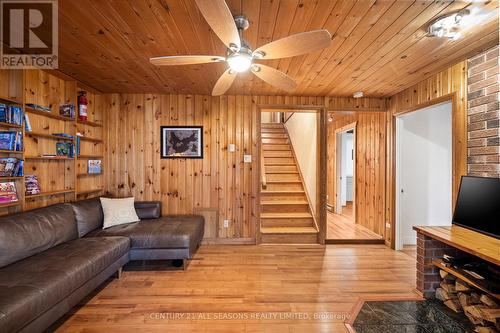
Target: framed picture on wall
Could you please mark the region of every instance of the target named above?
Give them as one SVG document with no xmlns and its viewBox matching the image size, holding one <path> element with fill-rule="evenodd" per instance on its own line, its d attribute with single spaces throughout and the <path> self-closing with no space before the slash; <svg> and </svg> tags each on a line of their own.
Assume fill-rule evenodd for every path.
<svg viewBox="0 0 500 333">
<path fill-rule="evenodd" d="M 203 158 L 203 126 L 161 126 L 161 158 Z"/>
</svg>

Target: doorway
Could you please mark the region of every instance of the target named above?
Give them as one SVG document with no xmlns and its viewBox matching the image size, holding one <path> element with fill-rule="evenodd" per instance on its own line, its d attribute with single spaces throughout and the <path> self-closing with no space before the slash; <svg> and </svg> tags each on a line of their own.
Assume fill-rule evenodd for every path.
<svg viewBox="0 0 500 333">
<path fill-rule="evenodd" d="M 326 216 L 325 211 L 319 208 L 326 206 L 326 180 L 326 174 L 319 172 L 326 167 L 326 113 L 324 107 L 299 105 L 297 106 L 259 105 L 258 112 L 259 161 L 258 176 L 259 180 L 258 201 L 260 207 L 257 211 L 258 215 L 259 225 L 257 232 L 257 242 L 263 244 L 292 243 L 298 244 L 315 243 L 324 243 L 326 231 Z"/>
<path fill-rule="evenodd" d="M 357 139 L 357 132 L 358 122 L 356 121 L 337 127 L 332 120 L 332 131 L 328 139 L 327 150 L 330 152 L 333 168 L 329 174 L 331 178 L 327 185 L 331 187 L 331 197 L 326 208 L 327 212 L 327 243 L 336 244 L 355 243 L 378 244 L 384 242 L 382 236 L 377 234 L 357 221 L 357 206 L 359 206 L 356 201 L 357 186 L 356 173 L 358 168 L 357 157 L 359 143 Z"/>
<path fill-rule="evenodd" d="M 395 245 L 397 250 L 416 245 L 416 235 L 412 227 L 418 225 L 440 225 L 447 226 L 451 225 L 452 209 L 452 102 L 446 102 L 401 115 L 396 118 L 396 236 Z"/>
<path fill-rule="evenodd" d="M 354 194 L 355 193 L 354 188 L 355 157 L 354 150 L 354 128 L 352 128 L 336 133 L 336 152 L 336 166 L 337 170 L 336 175 L 336 193 L 337 193 L 335 209 L 335 213 L 343 215 L 355 223 Z"/>
</svg>

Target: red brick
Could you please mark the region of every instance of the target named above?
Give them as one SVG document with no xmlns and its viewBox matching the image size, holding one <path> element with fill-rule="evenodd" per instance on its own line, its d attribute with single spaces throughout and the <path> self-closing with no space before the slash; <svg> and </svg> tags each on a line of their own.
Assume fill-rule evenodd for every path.
<svg viewBox="0 0 500 333">
<path fill-rule="evenodd" d="M 477 98 L 470 101 L 468 101 L 468 106 L 471 107 L 479 106 L 479 105 L 491 103 L 491 102 L 495 102 L 499 99 L 498 98 L 497 94 L 490 94 L 492 95 L 488 95 Z"/>
<path fill-rule="evenodd" d="M 472 172 L 496 172 L 500 171 L 500 165 L 496 164 L 471 164 L 473 165 L 469 165 L 469 170 Z"/>
<path fill-rule="evenodd" d="M 486 139 L 482 138 L 478 139 L 469 139 L 467 142 L 467 146 L 468 148 L 475 147 L 479 147 L 486 146 Z"/>
<path fill-rule="evenodd" d="M 494 59 L 499 57 L 499 51 L 498 46 L 497 46 L 487 52 L 485 56 L 485 60 L 489 60 Z"/>
<path fill-rule="evenodd" d="M 496 66 L 489 69 L 484 72 L 481 73 L 485 73 L 486 78 L 487 77 L 490 77 L 496 75 L 498 76 L 499 72 L 499 68 L 497 64 Z"/>
<path fill-rule="evenodd" d="M 482 155 L 478 155 L 480 156 L 468 156 L 467 161 L 468 164 L 481 164 L 486 163 L 486 158 L 490 156 L 488 155 L 489 156 Z"/>
<path fill-rule="evenodd" d="M 486 78 L 486 72 L 481 72 L 468 78 L 467 82 L 469 83 L 467 84 L 472 84 L 482 80 Z"/>
<path fill-rule="evenodd" d="M 486 87 L 485 92 L 486 96 L 487 95 L 499 92 L 499 85 L 497 82 L 496 84 Z M 495 79 L 497 79 L 496 77 Z"/>
<path fill-rule="evenodd" d="M 491 68 L 497 65 L 498 63 L 498 59 L 491 59 L 489 60 L 484 62 L 480 64 L 469 69 L 469 76 L 472 76 L 476 74 Z"/>
<path fill-rule="evenodd" d="M 470 59 L 468 61 L 467 65 L 469 69 L 470 69 L 479 65 L 485 62 L 486 61 L 486 57 L 485 54 L 480 54 L 480 55 L 473 57 Z"/>
<path fill-rule="evenodd" d="M 496 163 L 496 164 L 500 163 L 500 155 L 488 155 L 483 157 L 485 157 L 485 162 L 488 163 Z"/>
<path fill-rule="evenodd" d="M 491 112 L 482 113 L 469 116 L 469 120 L 470 122 L 483 121 L 489 120 L 498 119 L 499 115 L 499 112 L 497 111 L 489 111 Z"/>
<path fill-rule="evenodd" d="M 480 122 L 470 123 L 468 124 L 467 129 L 469 132 L 474 131 L 481 130 L 486 128 L 486 122 L 482 121 L 484 122 Z"/>
<path fill-rule="evenodd" d="M 498 154 L 499 152 L 499 147 L 497 146 L 490 146 L 488 147 L 480 147 L 470 148 L 469 150 L 469 154 L 472 155 L 489 155 Z"/>
<path fill-rule="evenodd" d="M 468 90 L 469 92 L 473 92 L 482 88 L 484 88 L 498 83 L 497 77 L 491 77 L 473 84 L 468 85 Z"/>
<path fill-rule="evenodd" d="M 493 101 L 495 102 L 491 102 L 487 104 L 487 111 L 492 111 L 499 110 L 500 107 L 500 103 L 497 101 Z"/>
<path fill-rule="evenodd" d="M 484 138 L 489 137 L 498 136 L 500 132 L 498 128 L 492 128 L 494 129 L 489 129 L 473 131 L 469 132 L 469 136 L 468 134 L 469 139 Z"/>
</svg>

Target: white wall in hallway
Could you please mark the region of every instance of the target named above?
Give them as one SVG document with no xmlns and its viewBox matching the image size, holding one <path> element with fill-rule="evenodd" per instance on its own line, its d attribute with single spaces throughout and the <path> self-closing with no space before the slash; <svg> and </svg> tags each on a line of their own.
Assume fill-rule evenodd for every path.
<svg viewBox="0 0 500 333">
<path fill-rule="evenodd" d="M 307 192 L 311 202 L 313 212 L 315 213 L 317 200 L 316 196 L 317 166 L 317 113 L 294 113 L 293 115 L 285 124 L 289 134 L 291 142 L 297 156 L 297 160 L 301 170 Z"/>
<path fill-rule="evenodd" d="M 353 189 L 352 190 L 353 183 L 352 179 L 354 166 L 354 162 L 352 157 L 353 143 L 353 133 L 342 132 L 342 161 L 343 165 L 342 168 L 341 195 L 342 205 L 345 206 L 347 201 L 352 201 L 352 197 Z"/>
<path fill-rule="evenodd" d="M 398 118 L 397 125 L 397 140 L 398 144 L 397 163 L 398 183 L 397 187 L 398 201 L 398 224 L 400 228 L 399 236 L 403 244 L 416 244 L 416 235 L 412 227 L 416 225 L 451 225 L 452 213 L 452 146 L 451 103 L 445 103 L 407 114 Z"/>
</svg>

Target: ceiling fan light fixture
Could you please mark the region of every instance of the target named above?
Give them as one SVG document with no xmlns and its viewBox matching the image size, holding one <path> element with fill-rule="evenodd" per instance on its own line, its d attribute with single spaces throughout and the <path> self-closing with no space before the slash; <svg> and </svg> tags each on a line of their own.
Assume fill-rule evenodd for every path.
<svg viewBox="0 0 500 333">
<path fill-rule="evenodd" d="M 466 9 L 461 11 L 449 14 L 441 17 L 431 23 L 428 28 L 428 36 L 432 37 L 445 38 L 456 40 L 460 38 L 461 34 L 460 32 L 465 26 L 464 22 L 466 17 L 470 16 L 470 11 Z"/>
<path fill-rule="evenodd" d="M 242 53 L 234 53 L 234 54 L 228 57 L 227 60 L 227 64 L 228 62 L 230 68 L 235 71 L 238 72 L 244 72 L 248 70 L 251 66 L 252 64 L 252 57 L 249 55 Z"/>
</svg>

